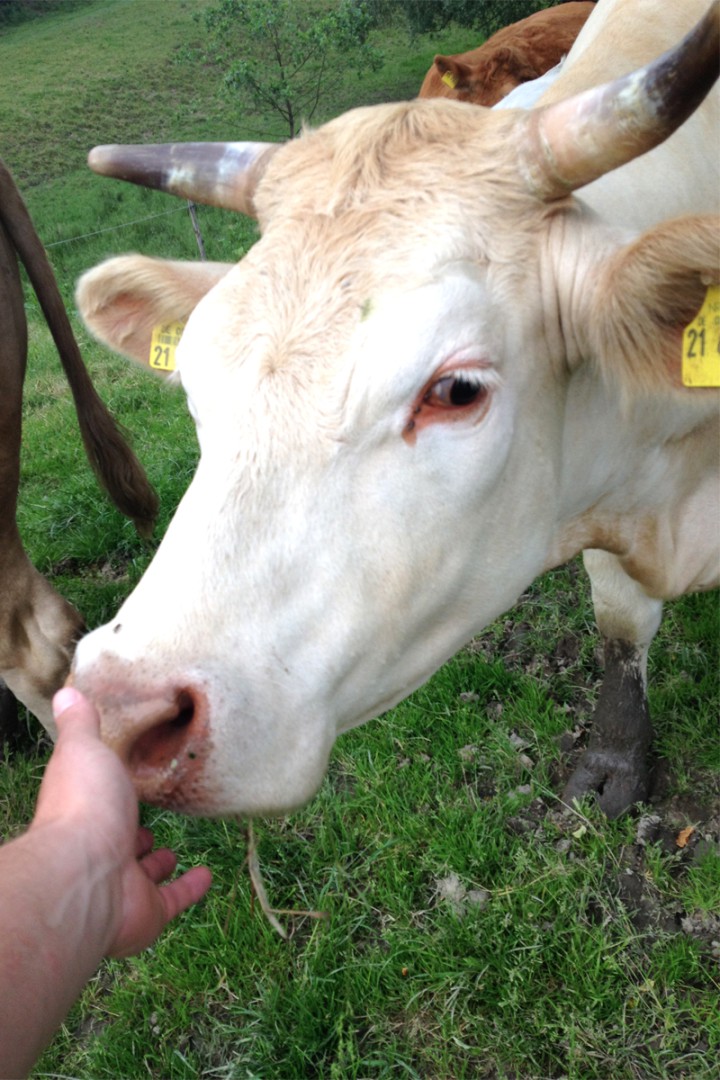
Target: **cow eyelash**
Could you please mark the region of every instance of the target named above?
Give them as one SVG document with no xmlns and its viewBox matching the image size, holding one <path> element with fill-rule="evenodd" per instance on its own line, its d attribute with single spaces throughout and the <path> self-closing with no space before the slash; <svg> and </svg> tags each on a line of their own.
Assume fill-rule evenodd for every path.
<svg viewBox="0 0 720 1080">
<path fill-rule="evenodd" d="M 467 408 L 478 404 L 487 396 L 490 390 L 487 379 L 483 377 L 486 373 L 476 369 L 458 369 L 460 370 L 446 372 L 434 381 L 428 388 L 422 398 L 422 405 L 450 409 Z"/>
<path fill-rule="evenodd" d="M 473 417 L 476 422 L 482 419 L 489 408 L 493 390 L 498 386 L 499 381 L 496 373 L 492 367 L 483 363 L 460 364 L 455 368 L 448 366 L 437 371 L 415 400 L 403 429 L 403 438 L 412 445 L 420 429 L 432 424 L 459 421 Z"/>
</svg>

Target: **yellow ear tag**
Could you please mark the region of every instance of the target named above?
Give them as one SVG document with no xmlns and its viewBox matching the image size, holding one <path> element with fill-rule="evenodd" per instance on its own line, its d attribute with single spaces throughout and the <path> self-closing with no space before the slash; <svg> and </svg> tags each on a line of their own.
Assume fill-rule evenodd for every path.
<svg viewBox="0 0 720 1080">
<path fill-rule="evenodd" d="M 703 304 L 697 315 L 683 332 L 682 355 L 682 384 L 688 387 L 720 387 L 720 285 L 710 285 Z"/>
<path fill-rule="evenodd" d="M 153 328 L 151 340 L 150 354 L 148 364 L 154 370 L 165 372 L 171 372 L 175 370 L 175 354 L 185 326 L 185 322 L 172 322 L 158 325 Z"/>
<path fill-rule="evenodd" d="M 441 81 L 452 89 L 456 88 L 458 81 L 457 77 L 452 71 L 448 70 L 441 77 Z"/>
</svg>

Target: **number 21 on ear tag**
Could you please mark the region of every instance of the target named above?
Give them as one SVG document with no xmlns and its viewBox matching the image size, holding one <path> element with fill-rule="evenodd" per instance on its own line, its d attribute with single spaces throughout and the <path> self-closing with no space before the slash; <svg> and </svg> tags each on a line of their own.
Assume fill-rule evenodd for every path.
<svg viewBox="0 0 720 1080">
<path fill-rule="evenodd" d="M 710 285 L 700 311 L 683 332 L 682 355 L 682 384 L 689 387 L 720 387 L 720 285 Z"/>
<path fill-rule="evenodd" d="M 154 370 L 165 372 L 171 372 L 176 369 L 175 354 L 185 326 L 185 322 L 171 322 L 155 326 L 152 332 L 149 362 L 149 366 Z"/>
</svg>

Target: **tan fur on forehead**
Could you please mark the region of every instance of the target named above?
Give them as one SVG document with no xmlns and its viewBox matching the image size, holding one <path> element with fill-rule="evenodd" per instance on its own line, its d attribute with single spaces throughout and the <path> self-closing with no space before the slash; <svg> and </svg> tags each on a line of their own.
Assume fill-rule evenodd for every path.
<svg viewBox="0 0 720 1080">
<path fill-rule="evenodd" d="M 359 234 L 351 228 L 338 231 L 333 220 L 327 217 L 309 214 L 291 227 L 272 227 L 243 262 L 242 321 L 245 334 L 251 326 L 260 329 L 252 338 L 253 350 L 260 359 L 260 377 L 275 376 L 284 372 L 304 384 L 323 380 L 335 370 L 346 348 L 349 335 L 361 317 L 361 307 L 369 286 L 366 262 L 356 250 Z M 244 338 L 243 353 L 247 356 L 249 341 Z"/>
<path fill-rule="evenodd" d="M 251 341 L 261 381 L 285 388 L 282 397 L 301 386 L 324 387 L 317 397 L 330 427 L 340 422 L 350 337 L 369 307 L 395 289 L 405 290 L 430 282 L 445 265 L 462 260 L 487 267 L 502 292 L 516 293 L 519 277 L 527 273 L 533 246 L 551 211 L 526 192 L 517 170 L 513 139 L 517 117 L 450 101 L 430 100 L 358 109 L 290 143 L 275 155 L 255 196 L 263 237 L 245 258 L 236 301 L 242 309 L 244 334 L 261 327 Z M 248 357 L 249 339 L 244 338 L 244 356 Z"/>
<path fill-rule="evenodd" d="M 267 371 L 296 366 L 297 348 L 316 371 L 341 354 L 350 327 L 361 317 L 361 308 L 387 290 L 425 282 L 445 263 L 460 260 L 492 265 L 493 271 L 514 276 L 527 267 L 532 237 L 546 221 L 549 210 L 527 193 L 517 172 L 514 137 L 518 117 L 445 100 L 433 99 L 356 109 L 286 145 L 275 155 L 255 196 L 263 237 L 245 261 L 262 275 L 255 285 L 253 303 L 272 313 L 273 347 L 268 354 Z"/>
<path fill-rule="evenodd" d="M 512 111 L 496 112 L 442 99 L 429 99 L 353 110 L 314 131 L 309 131 L 276 154 L 255 197 L 261 225 L 280 215 L 285 217 L 308 211 L 334 216 L 362 207 L 371 212 L 412 217 L 419 228 L 418 207 L 446 202 L 449 194 L 455 195 L 458 205 L 468 199 L 467 209 L 476 208 L 475 219 L 485 211 L 497 214 L 498 202 L 516 217 L 519 203 L 540 212 L 542 208 L 529 198 L 518 176 L 515 151 L 517 118 Z M 452 217 L 452 206 L 448 204 L 447 213 Z"/>
</svg>

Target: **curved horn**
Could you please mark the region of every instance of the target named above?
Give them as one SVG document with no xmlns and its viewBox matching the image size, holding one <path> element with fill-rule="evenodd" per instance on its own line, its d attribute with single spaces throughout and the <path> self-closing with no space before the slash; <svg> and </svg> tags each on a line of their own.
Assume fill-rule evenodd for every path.
<svg viewBox="0 0 720 1080">
<path fill-rule="evenodd" d="M 645 67 L 620 79 L 528 113 L 523 126 L 521 164 L 532 192 L 547 201 L 559 198 L 650 150 L 663 141 L 690 116 L 704 98 L 718 76 L 720 65 L 720 0 L 714 0 L 705 16 L 679 44 Z"/>
<path fill-rule="evenodd" d="M 87 164 L 97 173 L 168 192 L 177 196 L 220 207 L 239 211 L 252 217 L 256 216 L 253 198 L 254 192 L 272 156 L 281 144 L 254 142 L 234 143 L 175 143 L 148 145 L 111 145 L 97 147 L 90 152 Z"/>
</svg>

